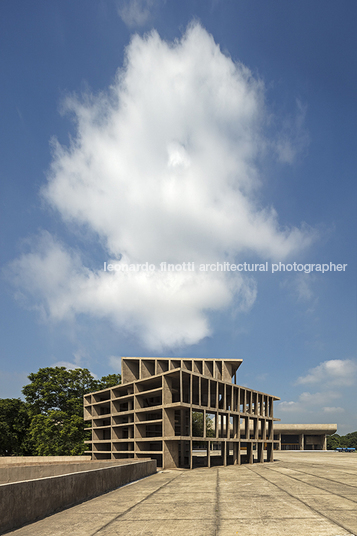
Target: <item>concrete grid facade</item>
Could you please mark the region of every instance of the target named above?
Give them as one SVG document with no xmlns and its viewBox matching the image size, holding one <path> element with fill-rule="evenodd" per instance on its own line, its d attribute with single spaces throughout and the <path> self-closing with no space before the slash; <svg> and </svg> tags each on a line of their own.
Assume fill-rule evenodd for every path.
<svg viewBox="0 0 357 536">
<path fill-rule="evenodd" d="M 222 465 L 246 463 L 253 463 L 253 459 L 263 463 L 265 450 L 267 461 L 273 461 L 273 402 L 279 398 L 237 385 L 237 371 L 243 360 L 219 359 L 122 358 L 122 384 L 84 396 L 84 419 L 91 422 L 92 440 L 87 442 L 94 460 L 135 458 L 155 458 L 158 466 L 165 468 L 175 467 L 192 468 L 196 465 Z"/>
</svg>

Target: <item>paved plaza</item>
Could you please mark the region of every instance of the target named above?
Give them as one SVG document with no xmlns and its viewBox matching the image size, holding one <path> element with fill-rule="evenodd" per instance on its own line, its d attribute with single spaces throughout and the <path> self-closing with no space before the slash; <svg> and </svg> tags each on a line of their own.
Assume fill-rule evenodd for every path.
<svg viewBox="0 0 357 536">
<path fill-rule="evenodd" d="M 15 536 L 162 536 L 229 536 L 233 535 L 250 536 L 344 536 L 357 534 L 357 454 L 326 452 L 281 452 L 274 452 L 275 461 L 270 463 L 236 466 L 200 468 L 191 471 L 178 469 L 166 470 L 9 533 Z"/>
</svg>

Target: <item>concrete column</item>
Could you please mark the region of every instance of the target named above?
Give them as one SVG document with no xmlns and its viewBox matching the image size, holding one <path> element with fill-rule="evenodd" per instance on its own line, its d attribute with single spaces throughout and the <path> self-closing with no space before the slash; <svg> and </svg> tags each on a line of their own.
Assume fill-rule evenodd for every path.
<svg viewBox="0 0 357 536">
<path fill-rule="evenodd" d="M 259 463 L 263 463 L 264 461 L 264 443 L 260 442 L 258 444 L 258 459 Z"/>
<path fill-rule="evenodd" d="M 223 465 L 226 466 L 227 466 L 227 443 L 226 441 L 222 441 L 221 444 L 221 454 L 223 458 Z"/>
<path fill-rule="evenodd" d="M 252 442 L 248 442 L 247 445 L 247 452 L 248 462 L 249 464 L 253 464 L 253 444 Z"/>
<path fill-rule="evenodd" d="M 211 443 L 209 440 L 207 443 L 207 467 L 210 468 L 211 466 L 211 458 L 210 453 L 211 447 Z"/>
<path fill-rule="evenodd" d="M 268 443 L 267 446 L 267 460 L 268 462 L 272 462 L 274 461 L 273 444 L 274 443 Z"/>
<path fill-rule="evenodd" d="M 323 450 L 327 450 L 327 437 L 325 434 L 323 442 Z"/>
<path fill-rule="evenodd" d="M 183 400 L 183 374 L 181 369 L 180 371 L 180 401 L 182 404 Z"/>
<path fill-rule="evenodd" d="M 193 452 L 192 454 L 193 442 L 191 438 L 190 441 L 190 469 L 193 469 Z M 191 412 L 191 421 L 192 419 L 192 410 Z"/>
<path fill-rule="evenodd" d="M 304 435 L 303 433 L 299 435 L 299 450 L 304 450 Z"/>
<path fill-rule="evenodd" d="M 237 465 L 241 465 L 241 455 L 240 440 L 237 444 Z"/>
</svg>

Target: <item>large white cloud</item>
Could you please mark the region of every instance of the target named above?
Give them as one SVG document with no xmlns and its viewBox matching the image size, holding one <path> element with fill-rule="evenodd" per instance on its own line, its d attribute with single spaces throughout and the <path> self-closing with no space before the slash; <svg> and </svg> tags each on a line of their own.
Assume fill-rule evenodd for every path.
<svg viewBox="0 0 357 536">
<path fill-rule="evenodd" d="M 320 383 L 339 386 L 350 386 L 355 383 L 357 374 L 357 364 L 355 360 L 347 359 L 335 359 L 331 360 L 325 361 L 310 370 L 306 376 L 299 377 L 296 383 L 299 384 L 311 384 Z"/>
<path fill-rule="evenodd" d="M 180 41 L 166 43 L 155 31 L 144 37 L 134 36 L 126 51 L 125 63 L 108 92 L 82 99 L 68 98 L 64 106 L 76 117 L 77 132 L 68 149 L 54 142 L 53 162 L 42 196 L 69 225 L 82 225 L 101 241 L 110 258 L 142 263 L 212 262 L 244 258 L 248 252 L 262 259 L 282 259 L 308 246 L 313 234 L 305 229 L 280 229 L 274 208 L 261 208 L 256 196 L 260 181 L 257 161 L 268 144 L 263 134 L 265 120 L 264 87 L 247 68 L 224 55 L 211 36 L 198 24 L 192 24 Z M 13 267 L 19 287 L 35 299 L 36 306 L 53 319 L 61 319 L 83 313 L 110 319 L 123 330 L 135 332 L 149 348 L 193 344 L 210 333 L 206 311 L 226 308 L 234 303 L 237 308 L 250 308 L 256 296 L 255 282 L 238 274 L 186 272 L 168 274 L 160 272 L 128 274 L 90 270 L 83 266 L 78 255 L 72 253 L 62 244 L 45 234 L 41 238 L 39 248 L 15 261 Z"/>
</svg>

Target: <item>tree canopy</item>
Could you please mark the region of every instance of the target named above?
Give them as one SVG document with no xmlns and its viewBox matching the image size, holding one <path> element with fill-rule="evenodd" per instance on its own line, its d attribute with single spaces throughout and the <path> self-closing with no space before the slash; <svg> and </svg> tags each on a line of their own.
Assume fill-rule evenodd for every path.
<svg viewBox="0 0 357 536">
<path fill-rule="evenodd" d="M 51 411 L 56 410 L 71 414 L 83 415 L 83 395 L 92 391 L 98 390 L 98 383 L 94 378 L 88 369 L 76 368 L 78 369 L 69 370 L 64 367 L 48 367 L 46 368 L 40 368 L 38 372 L 29 374 L 28 378 L 30 379 L 31 383 L 23 387 L 22 391 L 26 400 L 34 414 L 46 414 Z"/>
<path fill-rule="evenodd" d="M 62 367 L 39 368 L 38 372 L 29 374 L 30 383 L 24 386 L 22 391 L 25 397 L 25 402 L 20 399 L 0 399 L 0 455 L 79 455 L 85 452 L 86 447 L 84 442 L 88 435 L 87 427 L 83 417 L 83 395 L 122 383 L 120 374 L 110 374 L 99 379 L 95 379 L 88 369 L 83 368 L 69 369 Z"/>
<path fill-rule="evenodd" d="M 18 455 L 16 456 L 31 454 L 31 447 L 29 444 L 27 431 L 30 424 L 30 418 L 27 404 L 20 399 L 13 398 L 11 399 L 0 399 L 0 456 Z"/>
<path fill-rule="evenodd" d="M 346 447 L 353 448 L 353 447 L 357 449 L 357 431 L 349 433 L 344 436 L 340 436 L 339 434 L 334 434 L 327 437 L 327 450 L 333 450 L 342 447 L 342 448 Z"/>
</svg>

